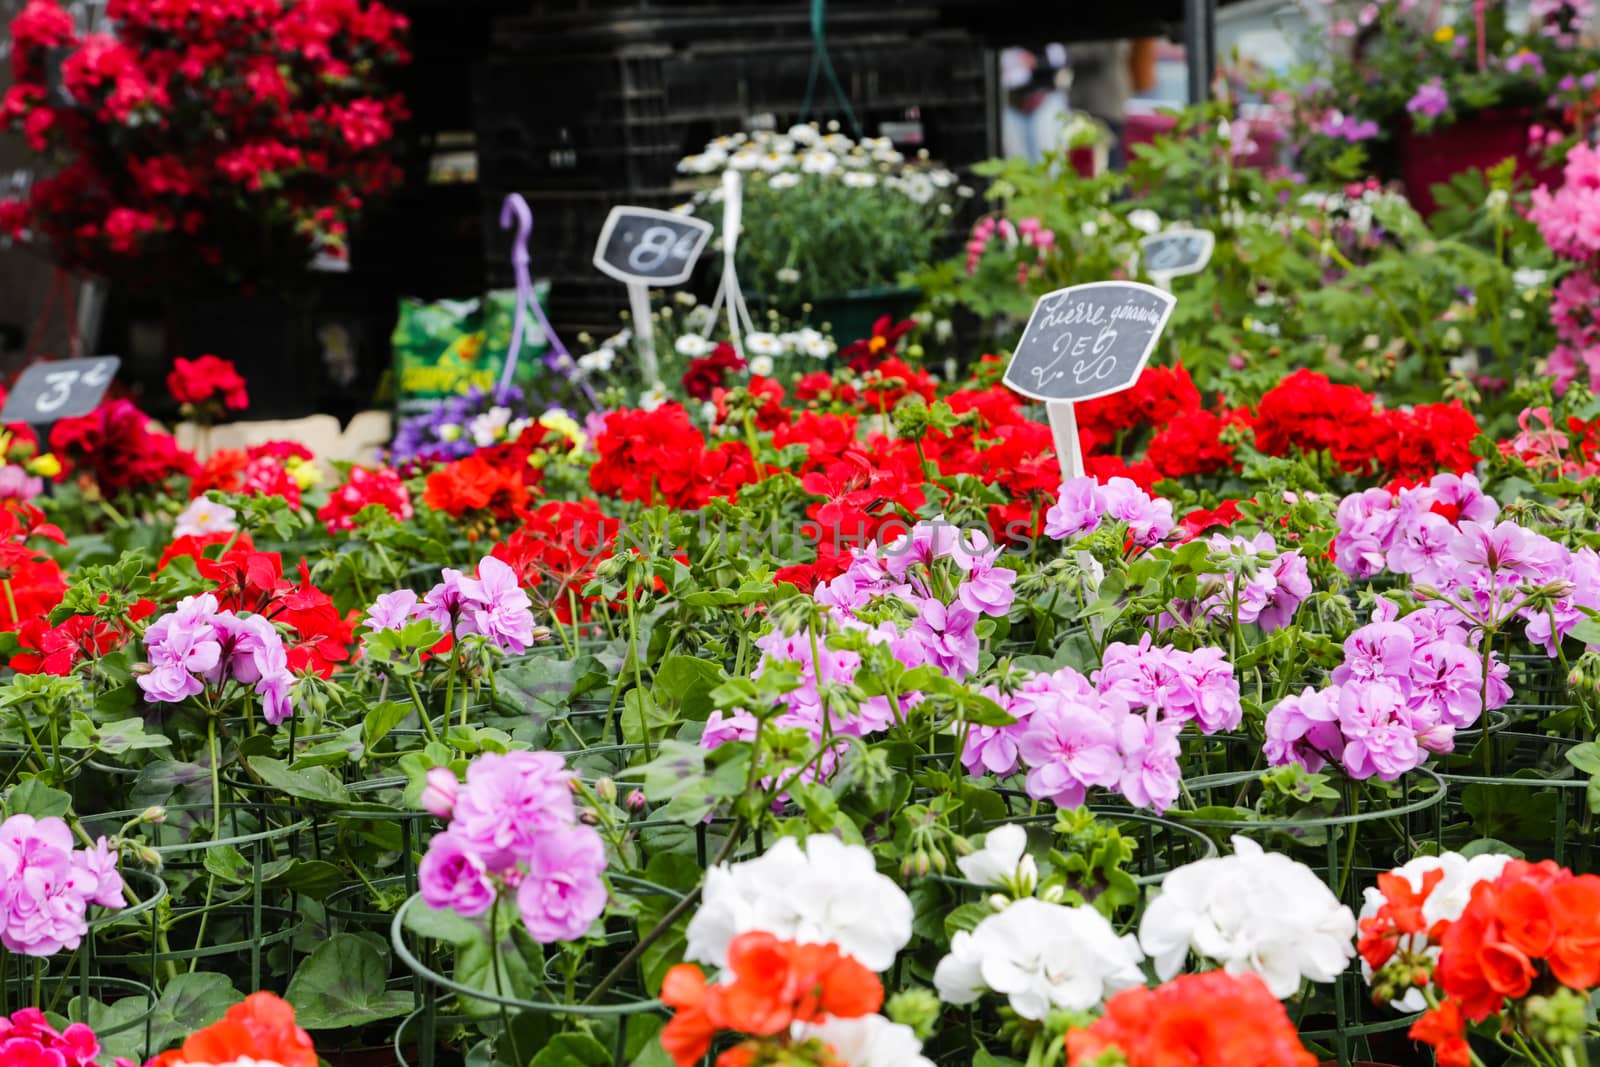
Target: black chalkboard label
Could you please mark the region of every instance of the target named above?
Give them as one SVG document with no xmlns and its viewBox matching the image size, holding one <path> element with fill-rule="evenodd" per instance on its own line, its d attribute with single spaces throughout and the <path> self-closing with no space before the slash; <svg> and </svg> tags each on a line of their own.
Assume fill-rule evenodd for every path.
<svg viewBox="0 0 1600 1067">
<path fill-rule="evenodd" d="M 659 286 L 680 284 L 688 280 L 698 257 L 712 233 L 713 225 L 704 219 L 643 207 L 615 206 L 608 215 L 598 241 L 593 260 L 595 267 L 622 282 Z"/>
<path fill-rule="evenodd" d="M 1215 239 L 1212 231 L 1197 229 L 1169 231 L 1148 236 L 1140 241 L 1145 271 L 1152 277 L 1173 277 L 1197 273 L 1207 265 L 1213 252 Z"/>
<path fill-rule="evenodd" d="M 1047 293 L 1038 300 L 1004 377 L 1005 384 L 1022 395 L 1042 401 L 1082 401 L 1118 392 L 1132 385 L 1153 350 L 1176 302 L 1172 294 L 1138 282 L 1109 281 L 1084 284 Z"/>
<path fill-rule="evenodd" d="M 10 392 L 0 413 L 0 422 L 12 423 L 49 424 L 59 419 L 86 415 L 97 407 L 121 364 L 118 356 L 95 357 L 35 363 L 25 369 Z"/>
</svg>

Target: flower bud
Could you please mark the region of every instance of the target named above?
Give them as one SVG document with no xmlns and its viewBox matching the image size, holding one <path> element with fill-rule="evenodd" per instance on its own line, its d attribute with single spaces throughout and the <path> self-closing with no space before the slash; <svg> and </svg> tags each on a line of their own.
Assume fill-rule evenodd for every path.
<svg viewBox="0 0 1600 1067">
<path fill-rule="evenodd" d="M 136 847 L 136 855 L 141 863 L 155 873 L 159 873 L 165 864 L 160 853 L 150 846 L 141 844 Z"/>
<path fill-rule="evenodd" d="M 614 804 L 618 796 L 618 790 L 615 781 L 607 776 L 597 780 L 594 787 L 595 794 L 601 801 Z"/>
<path fill-rule="evenodd" d="M 941 1004 L 937 996 L 928 990 L 920 988 L 910 988 L 894 994 L 885 1005 L 884 1014 L 894 1022 L 911 1028 L 921 1041 L 931 1036 L 941 1014 Z"/>
<path fill-rule="evenodd" d="M 446 819 L 451 817 L 460 786 L 460 782 L 453 771 L 446 767 L 434 767 L 427 772 L 425 778 L 426 783 L 421 795 L 421 803 L 424 809 L 439 818 Z"/>
<path fill-rule="evenodd" d="M 139 821 L 149 824 L 156 825 L 162 824 L 166 821 L 167 813 L 163 807 L 159 806 L 151 806 L 142 813 Z"/>
<path fill-rule="evenodd" d="M 1558 987 L 1552 995 L 1530 997 L 1526 1002 L 1528 1029 L 1531 1036 L 1548 1045 L 1557 1048 L 1572 1045 L 1582 1040 L 1585 1032 L 1585 1015 L 1586 999 L 1567 987 Z"/>
<path fill-rule="evenodd" d="M 635 812 L 639 812 L 645 810 L 648 802 L 643 790 L 633 789 L 626 795 L 625 804 L 628 809 Z"/>
</svg>

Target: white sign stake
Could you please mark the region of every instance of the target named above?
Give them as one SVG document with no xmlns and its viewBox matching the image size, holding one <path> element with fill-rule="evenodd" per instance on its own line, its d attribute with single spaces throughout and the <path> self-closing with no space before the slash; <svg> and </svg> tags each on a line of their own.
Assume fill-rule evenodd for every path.
<svg viewBox="0 0 1600 1067">
<path fill-rule="evenodd" d="M 652 312 L 648 287 L 645 283 L 629 281 L 626 286 L 628 294 L 637 349 L 640 360 L 640 366 L 646 381 L 651 387 L 660 385 L 659 363 L 656 354 Z"/>
<path fill-rule="evenodd" d="M 1085 473 L 1074 403 L 1070 401 L 1047 401 L 1046 409 L 1055 449 L 1064 480 L 1080 476 Z"/>
</svg>

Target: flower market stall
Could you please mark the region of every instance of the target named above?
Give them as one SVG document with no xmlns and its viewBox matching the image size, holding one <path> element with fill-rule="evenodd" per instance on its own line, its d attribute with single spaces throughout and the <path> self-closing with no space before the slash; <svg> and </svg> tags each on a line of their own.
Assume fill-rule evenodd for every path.
<svg viewBox="0 0 1600 1067">
<path fill-rule="evenodd" d="M 1296 153 L 1258 167 L 1261 113 L 1230 97 L 1191 106 L 1119 171 L 1081 174 L 1064 157 L 965 163 L 825 117 L 714 132 L 673 159 L 672 204 L 610 203 L 591 258 L 618 297 L 607 330 L 568 330 L 533 275 L 546 246 L 520 193 L 486 204 L 514 284 L 471 305 L 407 304 L 396 346 L 446 340 L 453 380 L 401 410 L 387 445 L 336 456 L 246 431 L 261 376 L 218 349 L 171 360 L 160 400 L 134 393 L 108 357 L 37 361 L 8 378 L 0 456 L 0 1066 L 255 1067 L 1134 1067 L 1340 1064 L 1579 1067 L 1600 1049 L 1600 400 L 1600 163 L 1579 98 L 1595 59 L 1585 2 L 1536 2 L 1519 26 L 1485 3 L 1452 10 L 1395 0 L 1331 11 L 1329 39 L 1367 45 L 1282 117 Z M 111 5 L 115 35 L 83 35 L 54 0 L 31 0 L 14 24 L 9 120 L 76 159 L 5 215 L 76 267 L 111 273 L 115 241 L 149 242 L 201 272 L 207 248 L 255 280 L 328 250 L 388 175 L 382 146 L 403 109 L 381 77 L 405 53 L 405 17 L 373 3 Z M 1515 102 L 1542 131 L 1528 144 L 1434 185 L 1428 201 L 1337 132 L 1370 122 L 1387 138 L 1417 137 Z M 229 244 L 233 215 L 275 219 L 252 261 Z M 1418 77 L 1375 88 L 1365 73 L 1400 57 Z"/>
</svg>

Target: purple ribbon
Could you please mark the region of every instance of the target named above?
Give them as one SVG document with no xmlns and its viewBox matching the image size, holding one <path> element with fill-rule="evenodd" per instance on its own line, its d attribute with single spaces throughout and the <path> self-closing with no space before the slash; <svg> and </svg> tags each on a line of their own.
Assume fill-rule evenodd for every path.
<svg viewBox="0 0 1600 1067">
<path fill-rule="evenodd" d="M 528 247 L 533 225 L 531 209 L 521 194 L 513 192 L 507 195 L 502 205 L 500 224 L 502 229 L 516 228 L 511 251 L 511 257 L 516 289 L 516 305 L 512 337 L 508 348 L 505 365 L 496 395 L 497 402 L 503 403 L 514 379 L 516 365 L 527 327 L 528 312 L 530 307 L 551 346 L 552 354 L 546 362 L 560 371 L 567 380 L 576 382 L 594 408 L 599 408 L 598 400 L 588 382 L 574 376 L 577 368 L 568 350 L 551 326 L 536 296 L 531 276 L 531 258 Z"/>
</svg>

